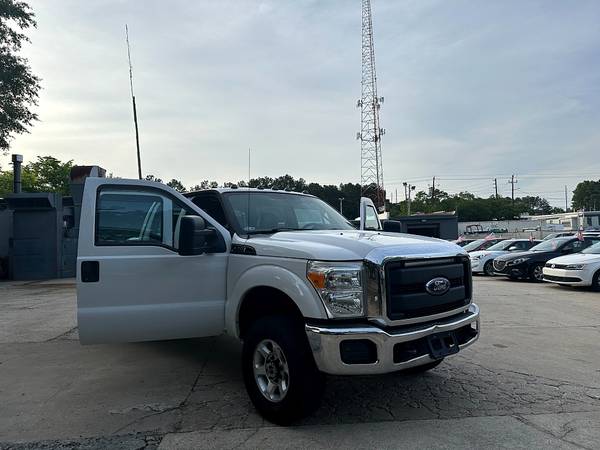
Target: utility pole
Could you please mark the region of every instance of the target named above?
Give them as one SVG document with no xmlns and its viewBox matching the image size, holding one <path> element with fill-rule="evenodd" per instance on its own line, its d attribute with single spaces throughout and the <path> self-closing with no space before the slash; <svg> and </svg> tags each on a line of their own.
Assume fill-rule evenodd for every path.
<svg viewBox="0 0 600 450">
<path fill-rule="evenodd" d="M 515 197 L 514 192 L 515 194 L 515 185 L 518 181 L 515 179 L 515 175 L 514 174 L 511 176 L 511 180 L 508 181 L 509 184 L 511 184 L 511 194 L 512 204 L 514 207 L 514 201 Z"/>
<path fill-rule="evenodd" d="M 403 184 L 405 188 L 405 196 L 407 204 L 407 215 L 409 215 L 410 217 L 411 211 L 411 191 L 415 190 L 416 187 L 406 182 L 403 183 Z"/>
<path fill-rule="evenodd" d="M 338 197 L 339 203 L 339 210 L 340 214 L 344 215 L 343 214 L 343 205 L 344 197 L 340 197 L 339 199 Z"/>
<path fill-rule="evenodd" d="M 130 47 L 128 33 L 128 29 L 127 24 L 125 25 L 126 31 L 126 40 L 128 57 L 129 67 L 130 86 L 130 90 L 132 98 L 133 112 L 135 131 L 136 144 L 137 156 L 138 176 L 141 181 L 142 177 L 141 160 L 139 141 L 139 136 L 137 116 L 136 104 L 133 86 L 132 68 L 130 52 Z"/>
<path fill-rule="evenodd" d="M 498 187 L 497 178 L 494 178 L 495 197 L 497 199 L 499 198 L 498 191 Z"/>
<path fill-rule="evenodd" d="M 435 200 L 435 183 L 436 177 L 434 176 L 432 180 L 432 190 L 431 197 L 432 205 L 434 204 Z"/>
<path fill-rule="evenodd" d="M 357 133 L 357 137 L 361 142 L 361 196 L 373 198 L 376 206 L 381 213 L 385 210 L 385 194 L 383 178 L 383 170 L 381 154 L 381 136 L 385 134 L 385 130 L 380 128 L 379 111 L 384 97 L 378 97 L 377 90 L 371 6 L 370 0 L 362 0 L 362 40 L 361 47 L 362 63 L 361 98 L 356 104 L 361 110 L 361 131 Z"/>
<path fill-rule="evenodd" d="M 565 185 L 565 213 L 568 212 L 568 198 L 567 189 L 567 185 Z"/>
</svg>

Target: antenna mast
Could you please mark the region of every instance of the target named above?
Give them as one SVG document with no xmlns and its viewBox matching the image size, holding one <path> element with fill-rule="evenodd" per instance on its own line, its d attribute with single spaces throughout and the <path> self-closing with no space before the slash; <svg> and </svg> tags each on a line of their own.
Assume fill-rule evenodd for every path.
<svg viewBox="0 0 600 450">
<path fill-rule="evenodd" d="M 137 156 L 138 176 L 141 181 L 142 178 L 141 159 L 139 141 L 139 137 L 137 115 L 136 104 L 133 86 L 132 66 L 131 61 L 130 46 L 129 42 L 128 29 L 127 23 L 125 26 L 126 32 L 126 38 L 127 50 L 129 66 L 130 90 L 132 99 L 133 113 L 135 132 L 136 144 Z"/>
<path fill-rule="evenodd" d="M 379 109 L 385 98 L 378 96 L 377 91 L 371 5 L 370 0 L 362 0 L 362 65 L 361 98 L 356 104 L 361 110 L 361 130 L 356 136 L 361 142 L 361 195 L 372 199 L 380 212 L 385 211 L 385 193 L 383 179 L 383 170 L 381 154 L 381 136 L 385 134 L 385 130 L 380 128 Z"/>
</svg>

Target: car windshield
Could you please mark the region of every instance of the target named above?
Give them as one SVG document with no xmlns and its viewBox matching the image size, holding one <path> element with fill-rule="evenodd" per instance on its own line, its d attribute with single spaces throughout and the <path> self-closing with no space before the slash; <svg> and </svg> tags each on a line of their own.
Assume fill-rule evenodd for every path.
<svg viewBox="0 0 600 450">
<path fill-rule="evenodd" d="M 462 247 L 468 252 L 469 251 L 475 250 L 481 246 L 485 241 L 484 239 L 480 239 L 473 241 Z"/>
<path fill-rule="evenodd" d="M 572 240 L 572 237 L 560 237 L 562 238 L 557 238 L 544 241 L 537 245 L 531 248 L 530 250 L 535 252 L 554 251 L 566 243 Z"/>
<path fill-rule="evenodd" d="M 272 233 L 280 231 L 301 230 L 348 230 L 355 229 L 350 222 L 329 205 L 316 197 L 289 193 L 261 192 L 251 192 L 225 193 L 222 198 L 231 208 L 235 221 L 234 227 L 239 234 L 251 234 Z"/>
<path fill-rule="evenodd" d="M 597 243 L 583 250 L 581 253 L 590 254 L 600 254 L 600 242 Z"/>
<path fill-rule="evenodd" d="M 491 246 L 486 250 L 491 251 L 500 251 L 505 250 L 509 247 L 515 242 L 513 241 L 501 241 Z"/>
</svg>

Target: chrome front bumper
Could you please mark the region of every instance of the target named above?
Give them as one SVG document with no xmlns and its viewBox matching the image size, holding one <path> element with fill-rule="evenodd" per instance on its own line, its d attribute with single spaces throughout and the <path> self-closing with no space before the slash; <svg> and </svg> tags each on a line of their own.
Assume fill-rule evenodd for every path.
<svg viewBox="0 0 600 450">
<path fill-rule="evenodd" d="M 355 375 L 387 373 L 421 365 L 435 361 L 429 354 L 423 354 L 410 360 L 394 363 L 394 345 L 417 340 L 438 333 L 456 330 L 469 325 L 478 333 L 466 342 L 458 346 L 461 350 L 476 341 L 479 336 L 479 307 L 472 303 L 464 313 L 420 326 L 416 324 L 405 328 L 387 331 L 372 325 L 349 325 L 345 326 L 327 325 L 306 325 L 305 328 L 315 361 L 319 369 L 323 372 L 336 375 Z M 371 340 L 375 345 L 377 350 L 377 360 L 370 364 L 347 364 L 342 361 L 340 346 L 341 341 L 359 339 Z"/>
</svg>

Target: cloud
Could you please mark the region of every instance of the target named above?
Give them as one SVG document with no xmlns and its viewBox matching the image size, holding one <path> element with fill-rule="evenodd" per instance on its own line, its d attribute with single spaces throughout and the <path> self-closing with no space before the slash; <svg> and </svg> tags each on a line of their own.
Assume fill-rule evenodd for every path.
<svg viewBox="0 0 600 450">
<path fill-rule="evenodd" d="M 253 175 L 276 175 L 286 173 L 321 182 L 360 181 L 360 145 L 355 139 L 360 119 L 355 104 L 360 92 L 360 3 L 280 0 L 203 2 L 32 0 L 39 28 L 31 34 L 33 43 L 25 50 L 35 71 L 44 79 L 39 111 L 41 120 L 28 135 L 16 138 L 14 148 L 28 159 L 48 154 L 82 163 L 98 163 L 119 176 L 135 177 L 135 151 L 123 24 L 129 23 L 144 172 L 192 185 L 204 179 L 239 180 L 247 176 L 247 149 L 251 146 Z M 380 119 L 387 132 L 383 142 L 384 176 L 390 191 L 407 179 L 440 178 L 441 187 L 450 190 L 479 189 L 481 195 L 492 194 L 492 177 L 510 174 L 573 173 L 572 179 L 522 178 L 522 191 L 555 192 L 567 182 L 574 185 L 577 173 L 600 173 L 600 164 L 593 158 L 598 153 L 600 105 L 600 3 L 581 0 L 576 7 L 556 2 L 373 1 L 373 9 L 379 93 L 385 97 Z M 474 175 L 489 175 L 491 179 L 474 182 L 449 180 Z"/>
</svg>

